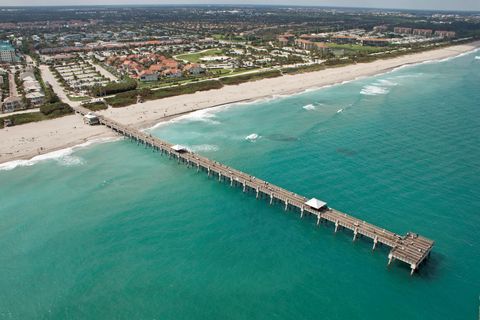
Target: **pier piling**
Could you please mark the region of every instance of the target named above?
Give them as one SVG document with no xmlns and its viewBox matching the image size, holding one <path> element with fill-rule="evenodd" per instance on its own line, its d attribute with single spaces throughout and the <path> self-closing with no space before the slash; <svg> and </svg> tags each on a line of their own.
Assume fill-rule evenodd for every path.
<svg viewBox="0 0 480 320">
<path fill-rule="evenodd" d="M 285 204 L 284 211 L 288 210 L 290 205 L 293 209 L 300 210 L 300 217 L 309 214 L 317 216 L 317 226 L 322 219 L 335 224 L 335 234 L 339 227 L 346 228 L 353 231 L 353 242 L 359 237 L 366 237 L 374 240 L 372 250 L 376 248 L 377 244 L 383 244 L 391 248 L 387 258 L 389 267 L 394 260 L 399 260 L 410 265 L 412 275 L 421 265 L 424 260 L 430 255 L 434 242 L 415 233 L 408 232 L 404 237 L 331 208 L 327 207 L 318 210 L 307 205 L 308 198 L 299 195 L 230 167 L 221 164 L 187 150 L 179 152 L 173 149 L 173 145 L 131 127 L 123 125 L 113 120 L 103 116 L 97 115 L 101 124 L 129 138 L 137 140 L 137 145 L 141 143 L 156 150 L 169 155 L 169 158 L 176 157 L 178 163 L 183 162 L 189 167 L 196 165 L 198 173 L 202 167 L 206 169 L 208 178 L 211 173 L 218 174 L 218 181 L 221 181 L 222 176 L 229 177 L 231 187 L 235 179 L 237 185 L 241 183 L 244 191 L 255 190 L 257 200 L 262 193 L 270 197 L 270 206 L 276 198 Z M 74 107 L 77 112 L 85 115 L 91 111 L 81 107 Z"/>
</svg>

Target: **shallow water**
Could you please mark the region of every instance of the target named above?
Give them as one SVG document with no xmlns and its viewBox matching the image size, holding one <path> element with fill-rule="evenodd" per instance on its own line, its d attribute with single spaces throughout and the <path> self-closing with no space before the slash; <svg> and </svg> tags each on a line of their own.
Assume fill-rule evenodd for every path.
<svg viewBox="0 0 480 320">
<path fill-rule="evenodd" d="M 299 319 L 470 319 L 478 316 L 480 279 L 479 236 L 480 210 L 480 89 L 480 62 L 473 53 L 452 60 L 413 66 L 382 75 L 289 97 L 195 113 L 154 129 L 152 133 L 168 141 L 184 144 L 197 152 L 265 179 L 300 194 L 325 200 L 331 206 L 401 234 L 413 230 L 436 241 L 431 258 L 415 276 L 409 277 L 409 267 L 398 262 L 387 268 L 387 247 L 371 252 L 371 242 L 364 239 L 351 243 L 352 234 L 346 231 L 335 234 L 331 225 L 315 226 L 315 221 L 266 203 L 169 160 L 128 140 L 96 145 L 27 166 L 0 171 L 0 319 L 243 319 L 248 318 Z"/>
</svg>

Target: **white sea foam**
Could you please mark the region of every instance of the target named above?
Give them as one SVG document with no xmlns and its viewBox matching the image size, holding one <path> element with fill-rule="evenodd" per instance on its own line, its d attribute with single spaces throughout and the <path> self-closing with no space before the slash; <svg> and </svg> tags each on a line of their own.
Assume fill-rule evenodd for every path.
<svg viewBox="0 0 480 320">
<path fill-rule="evenodd" d="M 209 152 L 218 151 L 219 149 L 220 148 L 216 145 L 206 144 L 202 144 L 200 145 L 196 145 L 188 146 L 188 149 L 194 152 Z"/>
<path fill-rule="evenodd" d="M 178 121 L 199 122 L 205 122 L 207 123 L 216 125 L 220 123 L 218 120 L 215 120 L 216 116 L 213 109 L 202 109 L 204 110 L 199 110 L 183 116 L 178 117 L 177 119 Z"/>
<path fill-rule="evenodd" d="M 368 86 L 363 87 L 361 91 L 360 92 L 361 94 L 366 95 L 372 96 L 383 95 L 387 94 L 389 91 L 387 88 L 379 86 L 371 85 L 366 85 Z"/>
<path fill-rule="evenodd" d="M 390 80 L 386 79 L 380 79 L 379 81 L 378 79 L 378 84 L 384 86 L 396 86 L 399 84 Z"/>
<path fill-rule="evenodd" d="M 261 137 L 258 134 L 254 133 L 251 134 L 246 137 L 245 136 L 245 140 L 249 141 L 253 141 L 252 142 L 257 140 Z"/>
<path fill-rule="evenodd" d="M 10 170 L 14 169 L 18 167 L 27 166 L 31 166 L 42 161 L 49 160 L 55 160 L 58 164 L 66 166 L 80 165 L 84 162 L 80 157 L 72 156 L 73 148 L 68 148 L 56 151 L 45 154 L 36 156 L 29 160 L 17 160 L 8 162 L 0 165 L 0 170 Z"/>
<path fill-rule="evenodd" d="M 316 106 L 312 104 L 309 104 L 302 107 L 302 108 L 308 111 L 315 110 L 316 108 Z"/>
<path fill-rule="evenodd" d="M 85 148 L 94 144 L 107 142 L 119 140 L 119 138 L 103 138 L 93 140 L 71 147 L 59 150 L 36 156 L 28 160 L 16 160 L 0 164 L 0 171 L 12 170 L 18 167 L 32 166 L 40 162 L 48 160 L 52 160 L 56 161 L 59 165 L 66 166 L 73 166 L 80 165 L 84 164 L 85 160 L 72 154 L 78 149 Z"/>
<path fill-rule="evenodd" d="M 480 47 L 475 49 L 461 53 L 457 55 L 441 59 L 427 60 L 415 63 L 406 64 L 395 68 L 390 71 L 385 73 L 388 73 L 400 70 L 406 68 L 414 67 L 419 65 L 426 64 L 439 63 L 448 61 L 468 55 L 476 52 L 480 51 Z"/>
<path fill-rule="evenodd" d="M 455 56 L 449 57 L 443 59 L 431 61 L 429 61 L 429 63 L 434 62 L 442 62 L 449 61 L 453 59 L 459 58 L 465 56 L 479 51 L 479 48 L 476 48 L 476 49 L 462 53 L 459 54 Z"/>
<path fill-rule="evenodd" d="M 213 124 L 218 124 L 219 122 L 212 119 L 216 116 L 212 116 L 211 113 L 219 111 L 235 106 L 247 105 L 268 102 L 274 100 L 280 100 L 293 96 L 321 90 L 336 86 L 339 86 L 360 80 L 372 77 L 376 77 L 394 73 L 399 70 L 406 68 L 414 67 L 423 64 L 435 63 L 442 62 L 457 58 L 480 51 L 478 48 L 448 58 L 435 60 L 429 60 L 416 63 L 405 64 L 382 73 L 379 73 L 373 76 L 371 75 L 364 75 L 340 82 L 321 86 L 314 86 L 300 91 L 283 94 L 275 94 L 271 96 L 262 97 L 245 101 L 234 102 L 206 109 L 198 110 L 193 112 L 170 120 L 165 122 L 163 121 L 149 128 L 149 130 L 155 129 L 155 128 L 182 120 L 202 121 L 209 122 Z M 375 93 L 375 89 L 371 90 L 366 87 L 362 89 L 361 94 L 370 95 L 386 94 L 389 90 L 384 89 L 378 90 L 382 93 Z M 412 78 L 421 76 L 423 73 L 414 73 L 416 74 L 397 75 L 393 78 Z M 202 118 L 201 114 L 210 113 L 211 114 Z"/>
<path fill-rule="evenodd" d="M 474 60 L 475 59 L 476 60 L 480 60 L 480 56 L 475 56 Z"/>
<path fill-rule="evenodd" d="M 181 122 L 204 122 L 216 125 L 220 124 L 219 120 L 215 120 L 216 116 L 215 113 L 228 109 L 233 106 L 238 105 L 245 104 L 248 102 L 233 102 L 235 103 L 226 104 L 208 108 L 197 110 L 174 118 L 167 121 L 162 121 L 144 130 L 144 131 L 148 131 L 156 129 L 162 126 L 167 125 L 174 123 Z M 252 101 L 248 103 L 253 103 Z"/>
<path fill-rule="evenodd" d="M 397 79 L 412 78 L 416 78 L 420 77 L 424 75 L 424 73 L 419 72 L 417 73 L 411 73 L 399 75 L 392 77 L 392 79 Z"/>
<path fill-rule="evenodd" d="M 393 87 L 398 85 L 398 83 L 394 82 L 392 77 L 387 79 L 379 79 L 375 82 L 369 85 L 364 86 L 361 90 L 360 93 L 364 95 L 376 96 L 377 95 L 383 95 L 388 94 L 390 90 L 391 89 L 388 88 Z"/>
</svg>

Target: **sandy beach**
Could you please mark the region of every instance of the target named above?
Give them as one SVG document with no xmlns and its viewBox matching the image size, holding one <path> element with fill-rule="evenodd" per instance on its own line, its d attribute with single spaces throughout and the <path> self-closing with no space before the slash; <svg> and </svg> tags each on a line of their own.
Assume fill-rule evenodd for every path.
<svg viewBox="0 0 480 320">
<path fill-rule="evenodd" d="M 0 163 L 22 159 L 30 159 L 38 155 L 70 147 L 95 139 L 110 137 L 114 136 L 113 132 L 102 126 L 97 126 L 93 127 L 84 125 L 81 117 L 77 115 L 70 115 L 64 117 L 40 122 L 32 123 L 6 128 L 0 130 Z"/>
<path fill-rule="evenodd" d="M 480 41 L 468 44 L 455 46 L 388 59 L 380 60 L 368 63 L 362 63 L 296 75 L 287 75 L 277 78 L 267 79 L 230 86 L 226 86 L 220 89 L 201 92 L 151 101 L 122 108 L 111 108 L 100 113 L 122 123 L 131 125 L 141 128 L 145 128 L 180 115 L 194 111 L 237 102 L 253 101 L 258 99 L 301 92 L 307 89 L 317 88 L 386 72 L 405 65 L 414 64 L 432 60 L 440 60 L 471 51 L 480 46 Z M 29 159 L 36 155 L 49 152 L 68 147 L 94 139 L 114 136 L 108 129 L 100 126 L 92 127 L 84 124 L 80 116 L 74 115 L 57 119 L 17 126 L 0 130 L 0 163 L 21 159 Z M 59 94 L 61 98 L 66 99 L 65 95 Z M 74 102 L 66 101 L 74 105 Z"/>
</svg>

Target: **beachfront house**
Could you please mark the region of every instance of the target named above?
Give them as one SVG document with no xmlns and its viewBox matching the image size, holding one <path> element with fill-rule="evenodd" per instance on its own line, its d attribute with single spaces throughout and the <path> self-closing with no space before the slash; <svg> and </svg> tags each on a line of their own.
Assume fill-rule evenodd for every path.
<svg viewBox="0 0 480 320">
<path fill-rule="evenodd" d="M 41 92 L 35 91 L 26 94 L 25 97 L 29 102 L 31 107 L 39 107 L 44 104 L 45 100 L 45 95 Z"/>
<path fill-rule="evenodd" d="M 22 100 L 18 97 L 9 97 L 5 99 L 2 106 L 2 112 L 4 113 L 17 111 L 25 108 L 24 107 Z"/>
</svg>

